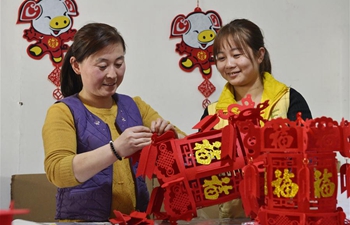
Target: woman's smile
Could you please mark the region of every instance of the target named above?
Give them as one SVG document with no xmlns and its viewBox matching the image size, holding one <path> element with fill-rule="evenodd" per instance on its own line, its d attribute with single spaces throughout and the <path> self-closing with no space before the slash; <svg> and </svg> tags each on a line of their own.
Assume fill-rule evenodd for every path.
<svg viewBox="0 0 350 225">
<path fill-rule="evenodd" d="M 103 86 L 112 86 L 116 85 L 117 82 L 112 82 L 114 83 L 104 83 Z"/>
</svg>

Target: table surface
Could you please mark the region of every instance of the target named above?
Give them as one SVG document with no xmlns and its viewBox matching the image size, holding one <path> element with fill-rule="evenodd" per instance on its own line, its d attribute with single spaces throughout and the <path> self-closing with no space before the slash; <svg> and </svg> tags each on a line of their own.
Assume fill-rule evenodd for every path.
<svg viewBox="0 0 350 225">
<path fill-rule="evenodd" d="M 195 218 L 190 221 L 177 221 L 177 225 L 257 225 L 259 224 L 253 222 L 246 219 L 197 219 Z M 80 222 L 80 223 L 76 222 L 70 223 L 63 223 L 56 222 L 52 223 L 44 223 L 40 225 L 111 225 L 111 223 L 107 222 L 97 222 L 93 223 L 93 222 L 88 223 L 84 223 Z M 167 221 L 154 220 L 154 225 L 170 225 L 172 224 Z"/>
<path fill-rule="evenodd" d="M 180 225 L 258 225 L 258 224 L 246 219 L 197 219 L 195 218 L 190 221 L 177 221 L 177 224 Z M 166 221 L 155 221 L 155 225 L 170 225 L 170 223 Z"/>
</svg>

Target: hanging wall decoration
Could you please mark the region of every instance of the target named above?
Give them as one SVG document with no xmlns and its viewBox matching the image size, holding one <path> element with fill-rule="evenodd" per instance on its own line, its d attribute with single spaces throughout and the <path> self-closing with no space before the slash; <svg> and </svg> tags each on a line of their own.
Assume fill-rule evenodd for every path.
<svg viewBox="0 0 350 225">
<path fill-rule="evenodd" d="M 182 70 L 186 72 L 191 72 L 196 68 L 198 68 L 204 80 L 198 87 L 198 90 L 204 95 L 205 99 L 202 103 L 203 108 L 210 104 L 210 100 L 207 98 L 214 92 L 216 88 L 210 81 L 212 73 L 212 66 L 214 62 L 212 46 L 217 32 L 222 24 L 221 18 L 217 12 L 211 10 L 203 12 L 199 6 L 199 1 L 197 0 L 197 6 L 194 10 L 186 16 L 182 14 L 177 15 L 172 22 L 170 38 L 181 38 L 181 42 L 176 44 L 176 48 L 175 51 L 179 53 L 182 57 L 179 61 L 179 65 Z"/>
<path fill-rule="evenodd" d="M 17 24 L 24 23 L 31 23 L 30 28 L 24 30 L 23 38 L 27 40 L 30 44 L 27 48 L 27 54 L 33 59 L 38 60 L 42 59 L 45 55 L 49 55 L 51 61 L 54 67 L 53 71 L 48 75 L 48 79 L 57 87 L 53 92 L 53 97 L 57 100 L 62 99 L 62 94 L 60 90 L 60 68 L 62 64 L 64 54 L 68 49 L 68 44 L 66 43 L 72 40 L 77 30 L 72 29 L 73 23 L 73 17 L 78 16 L 77 6 L 74 0 L 25 0 L 21 5 L 19 9 Z"/>
</svg>

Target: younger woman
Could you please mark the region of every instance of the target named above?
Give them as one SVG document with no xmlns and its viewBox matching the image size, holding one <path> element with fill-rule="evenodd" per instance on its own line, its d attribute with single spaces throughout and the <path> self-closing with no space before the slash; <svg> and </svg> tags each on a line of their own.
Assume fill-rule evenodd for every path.
<svg viewBox="0 0 350 225">
<path fill-rule="evenodd" d="M 223 89 L 218 101 L 211 104 L 206 108 L 202 117 L 215 114 L 220 110 L 227 111 L 227 107 L 234 103 L 238 103 L 249 94 L 256 105 L 269 99 L 269 106 L 264 111 L 263 118 L 267 120 L 279 117 L 283 118 L 287 118 L 293 121 L 297 119 L 297 113 L 300 112 L 303 119 L 312 118 L 310 110 L 307 103 L 301 94 L 294 89 L 276 80 L 271 74 L 271 64 L 268 51 L 265 47 L 263 35 L 259 27 L 252 22 L 246 19 L 236 19 L 227 24 L 220 29 L 213 43 L 213 52 L 216 66 L 221 75 L 227 82 Z M 229 217 L 233 218 L 245 216 L 240 200 L 235 200 L 219 205 L 219 216 L 222 218 Z M 214 128 L 219 129 L 229 124 L 227 120 L 220 119 L 219 124 Z"/>
</svg>

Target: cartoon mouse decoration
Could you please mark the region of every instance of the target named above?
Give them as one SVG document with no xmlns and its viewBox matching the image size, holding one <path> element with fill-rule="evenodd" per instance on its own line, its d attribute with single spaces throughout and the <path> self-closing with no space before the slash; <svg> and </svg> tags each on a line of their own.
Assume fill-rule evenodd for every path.
<svg viewBox="0 0 350 225">
<path fill-rule="evenodd" d="M 30 28 L 24 30 L 23 38 L 32 43 L 27 47 L 27 54 L 32 58 L 36 60 L 42 59 L 45 55 L 49 55 L 52 63 L 55 68 L 48 77 L 51 82 L 55 84 L 56 88 L 53 93 L 54 98 L 58 100 L 62 98 L 62 95 L 60 89 L 60 68 L 65 53 L 69 46 L 65 43 L 73 40 L 76 30 L 72 29 L 73 23 L 72 17 L 78 16 L 77 6 L 74 0 L 26 0 L 20 5 L 17 24 L 24 23 L 29 23 L 31 24 Z"/>
<path fill-rule="evenodd" d="M 198 87 L 199 91 L 206 97 L 202 104 L 203 108 L 210 104 L 208 97 L 215 91 L 215 87 L 209 80 L 212 74 L 212 70 L 211 66 L 214 64 L 213 51 L 212 46 L 217 33 L 222 24 L 221 18 L 217 12 L 211 10 L 204 12 L 197 6 L 194 11 L 190 13 L 186 16 L 182 14 L 176 16 L 172 22 L 170 38 L 182 38 L 181 42 L 176 44 L 176 48 L 175 51 L 179 53 L 182 57 L 179 61 L 179 65 L 182 70 L 186 72 L 192 72 L 197 66 L 204 80 Z"/>
</svg>

